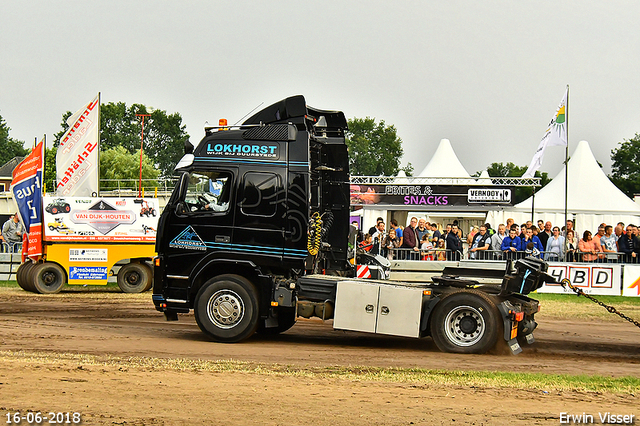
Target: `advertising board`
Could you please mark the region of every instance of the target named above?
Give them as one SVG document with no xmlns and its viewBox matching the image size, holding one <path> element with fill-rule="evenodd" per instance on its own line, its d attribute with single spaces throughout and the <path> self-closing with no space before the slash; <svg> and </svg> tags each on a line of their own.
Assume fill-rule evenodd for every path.
<svg viewBox="0 0 640 426">
<path fill-rule="evenodd" d="M 43 218 L 45 241 L 80 242 L 155 242 L 159 212 L 157 199 L 149 198 L 94 198 L 45 196 L 43 202 L 44 209 Z"/>
<path fill-rule="evenodd" d="M 621 280 L 622 266 L 619 264 L 595 263 L 597 264 L 573 263 L 554 263 L 549 265 L 548 273 L 555 277 L 557 281 L 568 278 L 574 286 L 579 288 L 587 294 L 600 295 L 621 295 Z M 551 284 L 545 283 L 543 287 L 537 290 L 538 293 L 564 293 L 568 292 L 572 293 L 571 289 L 564 290 L 560 284 Z"/>
</svg>

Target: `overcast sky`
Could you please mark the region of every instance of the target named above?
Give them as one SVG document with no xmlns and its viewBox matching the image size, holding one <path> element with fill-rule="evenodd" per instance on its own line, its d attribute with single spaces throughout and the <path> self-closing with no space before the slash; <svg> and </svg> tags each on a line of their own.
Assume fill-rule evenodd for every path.
<svg viewBox="0 0 640 426">
<path fill-rule="evenodd" d="M 10 136 L 29 143 L 45 134 L 51 142 L 66 111 L 76 111 L 101 91 L 102 102 L 141 103 L 157 109 L 180 113 L 193 143 L 202 139 L 205 120 L 215 125 L 222 116 L 234 123 L 263 101 L 266 106 L 290 95 L 303 94 L 311 107 L 343 110 L 348 118 L 369 116 L 396 126 L 404 148 L 403 165 L 410 161 L 418 173 L 424 168 L 442 138 L 448 138 L 468 173 L 484 170 L 491 162 L 529 163 L 566 89 L 569 84 L 569 144 L 571 153 L 580 140 L 587 140 L 607 174 L 611 168 L 610 151 L 640 131 L 640 4 L 636 1 L 428 1 L 241 1 L 53 1 L 35 0 L 27 2 L 4 0 L 0 13 L 0 114 L 11 129 Z M 550 147 L 541 168 L 553 177 L 560 171 L 565 149 Z"/>
</svg>

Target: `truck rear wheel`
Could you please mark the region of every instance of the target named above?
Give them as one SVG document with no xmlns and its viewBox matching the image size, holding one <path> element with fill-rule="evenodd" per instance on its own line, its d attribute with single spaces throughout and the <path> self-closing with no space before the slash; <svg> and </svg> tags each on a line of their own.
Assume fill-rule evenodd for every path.
<svg viewBox="0 0 640 426">
<path fill-rule="evenodd" d="M 231 343 L 241 341 L 251 336 L 256 330 L 258 323 L 258 301 L 255 287 L 247 280 L 241 276 L 228 274 L 216 277 L 206 282 L 196 296 L 194 309 L 196 321 L 201 330 L 208 335 L 215 341 Z"/>
<path fill-rule="evenodd" d="M 149 267 L 144 264 L 132 262 L 121 267 L 117 275 L 117 283 L 120 289 L 125 293 L 138 293 L 146 291 L 150 289 L 152 284 L 152 273 Z"/>
<path fill-rule="evenodd" d="M 66 277 L 64 269 L 56 263 L 48 262 L 44 262 L 35 265 L 27 271 L 26 275 L 31 286 L 33 286 L 36 293 L 47 294 L 52 294 L 59 293 L 66 282 Z"/>
<path fill-rule="evenodd" d="M 498 309 L 491 299 L 481 292 L 476 290 L 466 290 L 455 292 L 445 297 L 435 308 L 431 322 L 431 335 L 438 348 L 444 352 L 482 354 L 493 348 L 502 332 L 502 326 Z"/>
</svg>

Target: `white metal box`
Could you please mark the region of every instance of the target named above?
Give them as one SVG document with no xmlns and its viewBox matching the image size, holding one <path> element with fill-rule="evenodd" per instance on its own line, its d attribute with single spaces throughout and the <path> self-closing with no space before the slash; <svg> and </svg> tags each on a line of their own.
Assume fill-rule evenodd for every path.
<svg viewBox="0 0 640 426">
<path fill-rule="evenodd" d="M 339 329 L 419 338 L 423 293 L 421 288 L 410 287 L 362 281 L 340 281 L 337 285 L 333 328 Z"/>
</svg>

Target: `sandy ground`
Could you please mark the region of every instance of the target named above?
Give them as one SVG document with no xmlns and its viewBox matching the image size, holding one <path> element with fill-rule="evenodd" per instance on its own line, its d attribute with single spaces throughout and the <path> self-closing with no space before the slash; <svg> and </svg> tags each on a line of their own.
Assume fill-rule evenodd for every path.
<svg viewBox="0 0 640 426">
<path fill-rule="evenodd" d="M 519 355 L 461 355 L 440 353 L 429 338 L 417 340 L 338 331 L 320 321 L 303 320 L 281 336 L 267 337 L 256 336 L 241 344 L 219 344 L 208 341 L 198 328 L 192 315 L 181 315 L 179 322 L 167 322 L 153 307 L 149 295 L 127 295 L 116 293 L 65 293 L 49 296 L 4 288 L 0 290 L 0 422 L 4 423 L 14 411 L 81 412 L 82 424 L 159 425 L 223 424 L 228 425 L 376 425 L 445 424 L 494 425 L 511 424 L 560 424 L 560 413 L 593 415 L 595 423 L 599 424 L 598 412 L 640 415 L 640 395 L 570 391 L 518 390 L 496 387 L 467 387 L 312 376 L 304 373 L 334 366 L 389 367 L 458 370 L 476 370 L 640 377 L 640 330 L 625 322 L 567 322 L 538 316 L 537 342 Z M 272 374 L 262 371 L 222 371 L 165 369 L 141 365 L 88 362 L 81 355 L 97 359 L 137 357 L 212 361 L 229 360 L 265 365 L 284 365 L 300 374 Z M 48 359 L 47 354 L 74 354 Z"/>
</svg>

